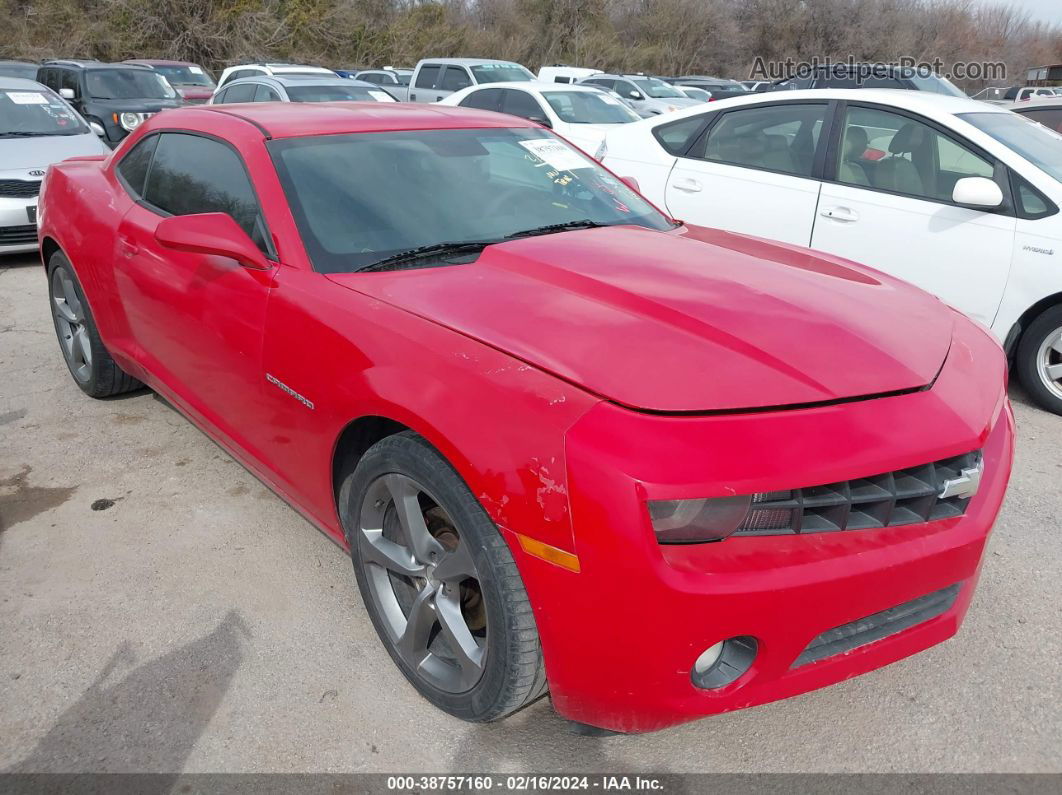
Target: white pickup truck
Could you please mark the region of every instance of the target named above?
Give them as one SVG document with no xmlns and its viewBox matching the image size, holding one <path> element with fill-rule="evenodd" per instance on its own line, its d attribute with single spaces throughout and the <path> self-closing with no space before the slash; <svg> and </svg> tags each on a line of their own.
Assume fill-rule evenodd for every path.
<svg viewBox="0 0 1062 795">
<path fill-rule="evenodd" d="M 386 89 L 401 101 L 431 103 L 436 102 L 456 91 L 477 84 L 536 80 L 535 76 L 523 66 L 514 62 L 488 59 L 460 58 L 428 58 L 418 62 L 408 86 L 388 85 Z"/>
</svg>

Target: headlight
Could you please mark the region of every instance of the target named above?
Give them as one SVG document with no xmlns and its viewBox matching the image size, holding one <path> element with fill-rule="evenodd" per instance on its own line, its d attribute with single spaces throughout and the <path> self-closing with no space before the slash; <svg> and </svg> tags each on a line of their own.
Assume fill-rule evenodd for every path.
<svg viewBox="0 0 1062 795">
<path fill-rule="evenodd" d="M 603 140 L 600 144 L 596 151 L 594 155 L 594 159 L 601 162 L 607 153 L 607 143 Z"/>
<path fill-rule="evenodd" d="M 142 122 L 144 118 L 142 114 L 133 112 L 124 112 L 119 115 L 118 121 L 121 127 L 130 132 L 136 129 Z"/>
<path fill-rule="evenodd" d="M 752 502 L 751 495 L 703 499 L 650 501 L 647 508 L 659 543 L 692 543 L 722 540 L 736 531 L 748 515 Z"/>
</svg>

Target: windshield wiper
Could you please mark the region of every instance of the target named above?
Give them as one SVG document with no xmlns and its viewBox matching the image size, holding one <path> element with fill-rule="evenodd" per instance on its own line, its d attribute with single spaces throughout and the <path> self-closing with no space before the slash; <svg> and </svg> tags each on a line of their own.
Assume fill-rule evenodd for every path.
<svg viewBox="0 0 1062 795">
<path fill-rule="evenodd" d="M 610 226 L 610 224 L 599 223 L 590 219 L 580 219 L 561 223 L 551 224 L 515 232 L 506 236 L 506 239 L 514 239 L 548 234 L 572 230 L 595 228 Z"/>
<path fill-rule="evenodd" d="M 385 258 L 358 268 L 353 272 L 368 272 L 394 269 L 399 266 L 421 260 L 468 253 L 477 253 L 487 246 L 500 241 L 495 239 L 490 240 L 443 242 L 423 246 L 394 254 Z"/>
<path fill-rule="evenodd" d="M 0 137 L 40 137 L 52 135 L 56 133 L 27 131 L 7 131 L 5 132 L 0 132 Z"/>
</svg>

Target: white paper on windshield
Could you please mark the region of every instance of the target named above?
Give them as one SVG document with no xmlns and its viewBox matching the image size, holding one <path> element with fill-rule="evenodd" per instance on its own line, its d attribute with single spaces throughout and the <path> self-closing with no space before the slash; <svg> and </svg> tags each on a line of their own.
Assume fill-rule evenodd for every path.
<svg viewBox="0 0 1062 795">
<path fill-rule="evenodd" d="M 8 92 L 7 95 L 13 103 L 24 105 L 45 105 L 49 104 L 48 98 L 41 93 L 37 92 Z"/>
<path fill-rule="evenodd" d="M 551 139 L 520 140 L 520 145 L 558 171 L 567 171 L 589 167 L 589 163 L 584 157 L 562 142 Z"/>
<path fill-rule="evenodd" d="M 188 71 L 194 74 L 198 74 L 200 75 L 204 74 L 203 69 L 198 66 L 193 65 L 188 67 Z"/>
<path fill-rule="evenodd" d="M 391 95 L 384 91 L 374 90 L 369 90 L 368 92 L 376 101 L 383 102 L 393 102 L 396 100 Z"/>
</svg>

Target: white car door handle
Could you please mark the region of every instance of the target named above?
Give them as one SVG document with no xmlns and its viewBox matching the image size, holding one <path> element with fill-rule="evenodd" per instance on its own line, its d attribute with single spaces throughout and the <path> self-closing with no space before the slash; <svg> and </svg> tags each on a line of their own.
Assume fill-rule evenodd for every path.
<svg viewBox="0 0 1062 795">
<path fill-rule="evenodd" d="M 830 207 L 820 210 L 819 214 L 824 217 L 843 222 L 853 222 L 859 220 L 859 214 L 855 211 L 847 207 Z"/>
<path fill-rule="evenodd" d="M 677 180 L 673 183 L 673 187 L 677 190 L 690 193 L 700 192 L 702 189 L 702 184 L 692 178 L 682 178 Z"/>
</svg>

